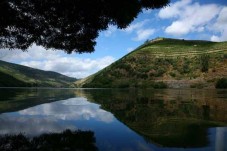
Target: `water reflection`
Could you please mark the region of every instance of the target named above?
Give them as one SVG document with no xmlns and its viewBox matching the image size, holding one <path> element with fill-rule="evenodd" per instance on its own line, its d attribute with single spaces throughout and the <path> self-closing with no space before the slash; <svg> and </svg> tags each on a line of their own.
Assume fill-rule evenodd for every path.
<svg viewBox="0 0 227 151">
<path fill-rule="evenodd" d="M 17 135 L 21 132 L 30 137 L 37 137 L 45 133 L 60 133 L 66 129 L 74 131 L 79 129 L 93 131 L 97 141 L 95 142 L 100 150 L 159 150 L 197 150 L 212 150 L 221 151 L 227 150 L 227 128 L 223 127 L 227 125 L 227 91 L 221 90 L 141 90 L 136 89 L 130 90 L 92 89 L 88 90 L 84 89 L 56 90 L 46 90 L 44 91 L 34 90 L 15 92 L 16 96 L 4 97 L 3 106 L 9 104 L 10 111 L 18 111 L 0 114 L 0 134 L 4 135 L 7 134 Z M 39 99 L 41 105 L 37 105 Z"/>
<path fill-rule="evenodd" d="M 54 119 L 46 118 L 39 118 L 14 116 L 10 115 L 1 115 L 0 119 L 1 123 L 0 128 L 0 134 L 4 135 L 7 134 L 11 134 L 15 135 L 19 133 L 24 133 L 29 136 L 35 136 L 39 135 L 43 133 L 55 133 L 60 132 L 66 129 L 70 129 L 74 130 L 77 128 L 73 125 L 66 125 L 59 123 Z"/>
<path fill-rule="evenodd" d="M 105 122 L 109 122 L 113 121 L 113 115 L 99 108 L 99 105 L 92 103 L 88 102 L 85 98 L 73 98 L 71 99 L 70 99 L 54 103 L 41 105 L 36 107 L 27 109 L 18 112 L 21 115 L 40 116 L 44 116 L 50 119 L 59 120 L 88 120 L 93 119 Z"/>
<path fill-rule="evenodd" d="M 0 136 L 0 150 L 5 151 L 56 151 L 61 151 L 66 150 L 75 151 L 79 150 L 88 151 L 96 151 L 98 150 L 96 146 L 95 147 L 95 142 L 94 133 L 91 131 L 76 131 L 66 130 L 60 133 L 55 133 L 43 134 L 37 137 L 29 138 L 22 134 L 14 135 L 10 135 Z"/>
<path fill-rule="evenodd" d="M 123 90 L 119 91 L 113 90 L 89 90 L 82 92 L 84 93 L 79 92 L 78 95 L 84 96 L 97 103 L 101 104 L 102 108 L 112 113 L 122 122 L 141 135 L 148 141 L 157 145 L 166 147 L 191 148 L 199 148 L 208 146 L 212 146 L 211 137 L 215 138 L 215 132 L 210 132 L 208 128 L 227 125 L 227 91 L 223 90 L 219 91 L 213 90 L 140 90 L 134 90 Z M 223 136 L 222 141 L 227 141 Z M 225 147 L 227 147 L 227 143 L 225 143 Z M 227 128 L 221 128 L 225 130 Z"/>
<path fill-rule="evenodd" d="M 16 111 L 31 107 L 37 105 L 44 103 L 55 102 L 53 101 L 64 100 L 69 98 L 73 98 L 75 96 L 74 91 L 75 90 L 65 89 L 28 89 L 20 88 L 22 89 L 14 88 L 8 88 L 4 89 L 0 88 L 0 113 Z"/>
<path fill-rule="evenodd" d="M 1 123 L 0 128 L 0 134 L 17 134 L 21 132 L 25 133 L 27 135 L 38 135 L 43 133 L 56 132 L 60 132 L 66 129 L 71 129 L 75 130 L 77 127 L 71 122 L 78 121 L 86 121 L 91 120 L 104 122 L 109 123 L 113 121 L 113 115 L 105 110 L 100 109 L 99 105 L 92 103 L 88 102 L 85 98 L 71 98 L 71 99 L 49 103 L 44 104 L 40 105 L 30 108 L 22 110 L 17 112 L 5 113 L 0 116 Z"/>
<path fill-rule="evenodd" d="M 216 132 L 215 143 L 215 151 L 223 151 L 227 150 L 226 146 L 227 134 L 227 130 L 226 128 L 222 128 L 218 127 L 220 128 L 216 128 Z"/>
</svg>

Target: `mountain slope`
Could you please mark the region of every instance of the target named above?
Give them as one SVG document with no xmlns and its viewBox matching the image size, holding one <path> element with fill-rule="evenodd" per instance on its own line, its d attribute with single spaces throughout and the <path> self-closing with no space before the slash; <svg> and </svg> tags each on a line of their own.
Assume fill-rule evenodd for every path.
<svg viewBox="0 0 227 151">
<path fill-rule="evenodd" d="M 44 71 L 24 66 L 6 62 L 4 61 L 0 61 L 0 87 L 71 87 L 75 84 L 72 83 L 76 81 L 76 79 L 74 78 L 68 77 L 58 73 L 49 71 Z"/>
<path fill-rule="evenodd" d="M 227 77 L 227 42 L 216 42 L 193 40 L 184 40 L 164 38 L 158 38 L 146 43 L 106 68 L 95 74 L 85 79 L 76 82 L 78 87 L 116 87 L 120 88 L 129 87 L 144 87 L 163 88 L 168 87 L 172 88 L 187 87 L 213 87 L 218 79 L 223 77 Z"/>
</svg>

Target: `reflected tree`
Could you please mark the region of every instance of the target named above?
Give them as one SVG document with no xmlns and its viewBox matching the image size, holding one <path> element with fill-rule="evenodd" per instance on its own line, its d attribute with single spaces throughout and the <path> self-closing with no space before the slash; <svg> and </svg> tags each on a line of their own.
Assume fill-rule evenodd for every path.
<svg viewBox="0 0 227 151">
<path fill-rule="evenodd" d="M 215 100 L 211 97 L 211 101 L 207 100 L 206 104 L 203 104 L 204 98 L 204 94 L 200 92 L 195 91 L 197 95 L 196 95 L 190 90 L 185 91 L 177 90 L 142 90 L 134 89 L 126 90 L 104 89 L 102 90 L 84 90 L 84 96 L 90 101 L 100 104 L 102 108 L 112 113 L 119 120 L 136 132 L 142 136 L 149 142 L 157 144 L 164 147 L 191 148 L 203 147 L 208 145 L 210 143 L 208 137 L 209 135 L 208 128 L 226 125 L 226 117 L 216 117 L 216 115 L 221 115 L 226 113 L 225 106 L 227 106 L 227 102 Z M 196 96 L 192 101 L 192 97 Z"/>
<path fill-rule="evenodd" d="M 14 150 L 21 151 L 64 151 L 68 150 L 72 151 L 76 151 L 80 150 L 81 151 L 97 151 L 98 149 L 95 145 L 95 141 L 94 132 L 90 131 L 77 131 L 65 130 L 64 132 L 57 134 L 58 133 L 45 134 L 35 137 L 31 139 L 22 134 L 14 135 L 10 135 L 0 136 L 0 150 L 9 151 L 16 151 Z"/>
</svg>

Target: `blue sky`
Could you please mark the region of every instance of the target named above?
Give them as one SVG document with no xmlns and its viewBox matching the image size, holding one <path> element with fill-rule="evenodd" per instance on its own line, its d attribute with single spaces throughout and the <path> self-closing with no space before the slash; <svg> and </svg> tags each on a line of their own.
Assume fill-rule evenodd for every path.
<svg viewBox="0 0 227 151">
<path fill-rule="evenodd" d="M 227 41 L 227 0 L 172 0 L 170 5 L 162 9 L 152 10 L 144 10 L 127 28 L 122 30 L 110 25 L 108 30 L 100 32 L 95 49 L 95 52 L 91 53 L 79 54 L 74 53 L 69 55 L 61 51 L 44 50 L 43 47 L 33 46 L 26 52 L 22 52 L 19 50 L 8 51 L 10 50 L 0 50 L 0 59 L 28 66 L 45 70 L 49 70 L 59 72 L 66 75 L 79 78 L 83 78 L 98 71 L 122 57 L 143 43 L 148 39 L 153 39 L 157 37 L 182 38 L 187 39 L 195 39 L 217 41 Z"/>
</svg>

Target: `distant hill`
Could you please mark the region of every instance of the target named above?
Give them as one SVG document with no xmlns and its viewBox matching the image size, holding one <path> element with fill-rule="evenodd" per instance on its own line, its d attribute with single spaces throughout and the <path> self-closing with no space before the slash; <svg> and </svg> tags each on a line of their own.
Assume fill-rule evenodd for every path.
<svg viewBox="0 0 227 151">
<path fill-rule="evenodd" d="M 4 61 L 0 61 L 0 87 L 72 87 L 74 86 L 73 81 L 74 83 L 77 79 L 69 77 L 66 76 L 55 72 L 47 71 L 40 70 L 24 66 L 6 62 Z"/>
<path fill-rule="evenodd" d="M 158 88 L 167 88 L 165 87 L 174 88 L 204 88 L 202 87 L 214 88 L 218 79 L 227 77 L 227 42 L 215 42 L 196 40 L 171 39 L 167 38 L 158 38 L 147 42 L 130 53 L 99 72 L 84 79 L 77 81 L 76 83 L 78 87 L 114 87 L 118 88 L 135 87 L 140 87 L 145 88 L 149 87 Z"/>
</svg>

